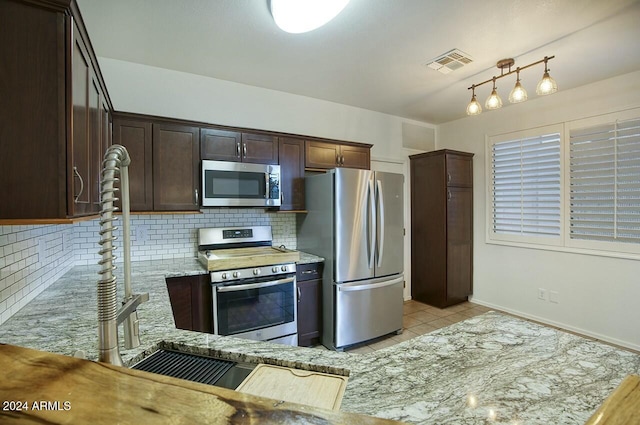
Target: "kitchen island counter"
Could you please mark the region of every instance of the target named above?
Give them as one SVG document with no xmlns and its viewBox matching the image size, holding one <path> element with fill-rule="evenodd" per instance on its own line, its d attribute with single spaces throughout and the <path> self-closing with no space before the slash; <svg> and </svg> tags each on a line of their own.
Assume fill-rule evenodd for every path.
<svg viewBox="0 0 640 425">
<path fill-rule="evenodd" d="M 350 376 L 340 411 L 358 413 L 421 424 L 444 423 L 484 424 L 489 417 L 495 423 L 548 423 L 583 424 L 627 374 L 640 374 L 640 355 L 498 313 L 490 312 L 370 354 L 349 354 L 320 349 L 287 346 L 175 329 L 165 282 L 166 276 L 204 273 L 196 259 L 132 262 L 132 284 L 134 292 L 149 292 L 150 300 L 138 308 L 142 346 L 135 349 L 121 351 L 124 363 L 129 365 L 161 347 L 253 363 L 264 363 Z M 96 282 L 98 266 L 76 266 L 0 327 L 0 342 L 67 355 L 79 350 L 92 360 L 97 358 Z M 122 278 L 119 268 L 116 272 L 121 290 Z"/>
</svg>

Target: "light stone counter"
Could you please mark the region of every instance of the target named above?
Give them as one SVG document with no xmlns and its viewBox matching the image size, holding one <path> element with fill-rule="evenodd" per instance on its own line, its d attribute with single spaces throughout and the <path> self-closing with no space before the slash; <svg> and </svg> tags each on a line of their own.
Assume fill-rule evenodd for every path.
<svg viewBox="0 0 640 425">
<path fill-rule="evenodd" d="M 161 347 L 172 348 L 249 362 L 260 362 L 325 372 L 349 375 L 349 381 L 340 410 L 423 424 L 484 424 L 490 422 L 508 424 L 583 424 L 626 375 L 640 373 L 640 356 L 635 354 L 522 320 L 492 312 L 370 354 L 360 355 L 237 339 L 175 329 L 164 277 L 199 274 L 205 272 L 195 259 L 132 263 L 132 285 L 135 293 L 150 292 L 150 301 L 138 307 L 142 346 L 133 350 L 120 350 L 125 363 L 130 364 Z M 90 359 L 97 359 L 96 289 L 98 267 L 77 266 L 0 327 L 0 342 L 64 354 L 73 354 L 75 350 L 84 350 Z"/>
</svg>

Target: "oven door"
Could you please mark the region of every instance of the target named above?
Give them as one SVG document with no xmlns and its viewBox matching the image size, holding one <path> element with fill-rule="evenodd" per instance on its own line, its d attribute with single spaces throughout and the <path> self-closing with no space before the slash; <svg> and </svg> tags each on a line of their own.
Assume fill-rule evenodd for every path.
<svg viewBox="0 0 640 425">
<path fill-rule="evenodd" d="M 270 165 L 202 160 L 202 168 L 203 206 L 280 206 L 280 165 Z"/>
<path fill-rule="evenodd" d="M 231 335 L 243 338 L 266 341 L 283 339 L 297 346 L 297 314 L 296 291 L 296 279 L 294 274 L 284 276 L 279 278 L 249 279 L 233 284 L 214 287 L 213 298 L 214 333 L 220 335 Z"/>
</svg>

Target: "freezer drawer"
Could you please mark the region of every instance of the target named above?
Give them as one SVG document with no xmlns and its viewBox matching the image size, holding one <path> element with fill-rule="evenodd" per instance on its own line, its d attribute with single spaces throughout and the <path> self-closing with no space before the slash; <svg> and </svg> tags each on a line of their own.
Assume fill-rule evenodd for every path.
<svg viewBox="0 0 640 425">
<path fill-rule="evenodd" d="M 338 349 L 388 334 L 402 329 L 403 301 L 403 286 L 404 278 L 402 274 L 394 277 L 339 284 L 334 284 L 335 297 L 336 301 L 334 324 L 335 329 L 334 338 L 334 346 Z"/>
</svg>

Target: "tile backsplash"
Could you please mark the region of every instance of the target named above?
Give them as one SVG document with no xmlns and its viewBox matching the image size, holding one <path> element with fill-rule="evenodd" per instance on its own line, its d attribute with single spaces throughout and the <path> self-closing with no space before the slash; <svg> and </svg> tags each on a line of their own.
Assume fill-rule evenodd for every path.
<svg viewBox="0 0 640 425">
<path fill-rule="evenodd" d="M 26 225 L 0 226 L 0 324 L 6 320 L 75 265 L 95 265 L 99 260 L 99 219 L 66 225 Z M 197 214 L 131 215 L 131 253 L 133 261 L 195 257 L 197 252 L 197 229 L 204 227 L 215 227 L 257 225 L 272 225 L 273 245 L 283 245 L 296 250 L 296 221 L 295 214 L 268 212 L 258 209 L 209 209 Z M 117 263 L 122 261 L 121 217 L 116 222 L 118 229 L 113 232 L 118 238 L 114 243 L 118 248 L 115 253 Z"/>
</svg>

